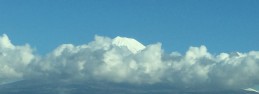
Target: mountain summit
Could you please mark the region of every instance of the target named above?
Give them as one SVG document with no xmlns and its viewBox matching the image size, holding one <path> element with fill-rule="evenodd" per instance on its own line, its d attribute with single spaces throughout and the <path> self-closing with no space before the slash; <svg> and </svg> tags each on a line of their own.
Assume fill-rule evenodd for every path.
<svg viewBox="0 0 259 94">
<path fill-rule="evenodd" d="M 145 46 L 136 40 L 132 38 L 129 38 L 117 36 L 117 37 L 113 39 L 112 44 L 120 47 L 127 47 L 131 52 L 135 54 L 140 51 L 146 48 L 145 47 Z"/>
</svg>

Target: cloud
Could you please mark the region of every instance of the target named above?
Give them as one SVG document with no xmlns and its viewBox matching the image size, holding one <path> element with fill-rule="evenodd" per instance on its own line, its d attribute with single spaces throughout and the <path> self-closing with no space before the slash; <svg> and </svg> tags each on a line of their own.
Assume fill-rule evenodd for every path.
<svg viewBox="0 0 259 94">
<path fill-rule="evenodd" d="M 34 54 L 33 56 L 32 50 L 29 45 L 18 46 L 14 46 L 11 42 L 6 34 L 2 34 L 4 35 L 0 37 L 0 84 L 15 80 L 22 79 L 26 70 L 27 65 L 34 59 Z"/>
<path fill-rule="evenodd" d="M 259 72 L 259 51 L 252 51 L 245 53 L 241 53 L 237 52 L 233 53 L 221 53 L 217 55 L 213 55 L 207 51 L 206 46 L 194 47 L 190 47 L 184 55 L 176 52 L 173 52 L 167 55 L 161 47 L 162 43 L 157 43 L 144 46 L 134 39 L 122 37 L 118 37 L 113 39 L 106 37 L 96 36 L 94 41 L 87 44 L 79 45 L 78 46 L 71 44 L 63 44 L 58 47 L 48 54 L 44 56 L 36 56 L 33 52 L 32 48 L 28 45 L 17 46 L 13 45 L 5 34 L 0 37 L 0 82 L 4 83 L 12 80 L 14 81 L 20 79 L 32 79 L 43 78 L 51 80 L 56 79 L 70 81 L 105 81 L 115 83 L 123 83 L 141 85 L 143 84 L 148 85 L 165 83 L 185 88 L 188 87 L 198 87 L 202 88 L 206 87 L 217 88 L 243 88 L 252 86 L 258 84 L 259 78 L 258 74 Z M 118 41 L 118 38 L 123 39 Z"/>
</svg>

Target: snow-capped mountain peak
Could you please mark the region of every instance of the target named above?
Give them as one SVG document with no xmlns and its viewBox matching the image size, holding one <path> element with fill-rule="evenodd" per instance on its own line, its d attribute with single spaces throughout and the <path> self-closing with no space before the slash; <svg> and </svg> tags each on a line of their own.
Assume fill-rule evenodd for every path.
<svg viewBox="0 0 259 94">
<path fill-rule="evenodd" d="M 112 44 L 120 47 L 127 47 L 128 49 L 129 50 L 133 53 L 135 54 L 140 51 L 146 48 L 145 47 L 145 46 L 136 40 L 132 38 L 129 38 L 117 36 L 117 37 L 113 39 Z"/>
</svg>

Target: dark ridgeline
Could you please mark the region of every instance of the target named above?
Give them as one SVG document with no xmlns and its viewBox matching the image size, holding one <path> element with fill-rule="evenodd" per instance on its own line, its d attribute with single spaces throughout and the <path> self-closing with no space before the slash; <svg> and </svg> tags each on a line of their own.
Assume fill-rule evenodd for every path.
<svg viewBox="0 0 259 94">
<path fill-rule="evenodd" d="M 237 90 L 210 90 L 206 89 L 202 90 L 188 89 L 182 89 L 174 87 L 170 85 L 161 84 L 151 85 L 137 85 L 121 84 L 117 84 L 106 82 L 90 82 L 92 81 L 84 82 L 72 82 L 74 83 L 69 82 L 55 81 L 24 80 L 22 81 L 18 81 L 16 82 L 3 85 L 0 85 L 0 94 L 257 94 L 259 93 L 249 91 L 241 90 L 243 89 Z"/>
</svg>

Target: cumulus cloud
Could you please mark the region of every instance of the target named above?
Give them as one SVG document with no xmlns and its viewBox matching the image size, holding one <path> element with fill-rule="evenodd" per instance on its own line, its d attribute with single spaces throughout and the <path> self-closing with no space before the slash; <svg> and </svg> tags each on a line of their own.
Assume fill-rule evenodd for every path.
<svg viewBox="0 0 259 94">
<path fill-rule="evenodd" d="M 34 54 L 33 56 L 32 50 L 29 45 L 18 46 L 14 46 L 11 42 L 6 34 L 3 34 L 0 38 L 0 85 L 2 82 L 2 84 L 7 82 L 16 80 L 21 79 L 23 78 L 25 71 L 26 73 L 26 68 L 29 63 L 34 59 Z"/>
<path fill-rule="evenodd" d="M 33 54 L 33 51 L 29 45 L 16 46 L 11 43 L 6 34 L 0 37 L 0 82 L 3 83 L 12 80 L 37 78 L 56 79 L 72 81 L 84 80 L 91 81 L 106 81 L 116 83 L 124 83 L 141 85 L 142 84 L 154 84 L 165 83 L 181 87 L 191 87 L 234 88 L 240 88 L 249 87 L 258 84 L 259 78 L 258 74 L 259 72 L 259 51 L 252 51 L 245 53 L 241 53 L 237 52 L 233 53 L 221 53 L 217 55 L 213 55 L 207 51 L 206 46 L 194 47 L 190 47 L 184 54 L 173 52 L 167 55 L 161 47 L 162 43 L 157 43 L 144 46 L 133 38 L 117 37 L 113 39 L 106 37 L 96 36 L 94 41 L 87 44 L 80 45 L 66 44 L 61 45 L 45 56 L 37 56 Z"/>
</svg>

